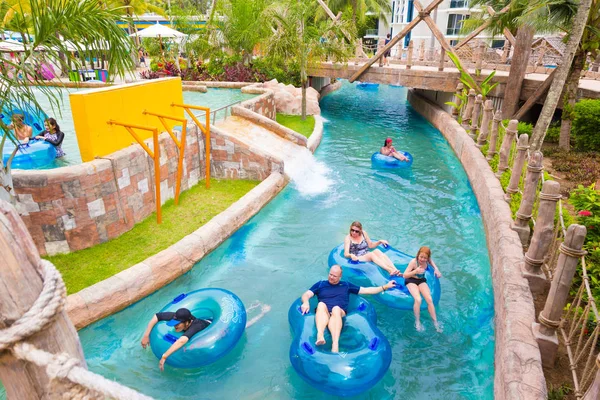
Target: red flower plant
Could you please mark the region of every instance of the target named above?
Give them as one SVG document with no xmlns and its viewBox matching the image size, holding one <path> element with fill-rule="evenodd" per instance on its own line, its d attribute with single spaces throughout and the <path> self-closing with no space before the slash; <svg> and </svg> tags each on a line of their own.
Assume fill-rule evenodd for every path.
<svg viewBox="0 0 600 400">
<path fill-rule="evenodd" d="M 579 211 L 578 215 L 580 216 L 587 217 L 591 216 L 593 214 L 590 211 L 586 210 L 581 210 L 583 211 Z"/>
</svg>

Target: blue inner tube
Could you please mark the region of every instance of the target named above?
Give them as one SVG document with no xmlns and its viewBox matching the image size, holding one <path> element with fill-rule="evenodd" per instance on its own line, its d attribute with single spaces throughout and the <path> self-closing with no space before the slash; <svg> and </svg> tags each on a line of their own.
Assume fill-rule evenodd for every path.
<svg viewBox="0 0 600 400">
<path fill-rule="evenodd" d="M 55 146 L 45 141 L 32 139 L 26 144 L 21 144 L 17 146 L 18 148 L 17 152 L 11 164 L 13 169 L 39 169 L 51 165 L 54 161 L 57 155 L 57 152 Z M 11 141 L 7 139 L 2 152 L 2 158 L 5 165 L 13 152 L 15 148 L 15 144 Z"/>
<path fill-rule="evenodd" d="M 32 127 L 33 136 L 40 135 L 45 131 L 44 122 L 48 117 L 46 113 L 41 110 L 37 110 L 33 107 L 29 106 L 24 109 L 9 105 L 5 105 L 0 114 L 0 118 L 4 124 L 8 125 L 12 123 L 11 119 L 13 114 L 19 114 L 24 115 L 24 123 Z"/>
<path fill-rule="evenodd" d="M 379 84 L 377 83 L 361 82 L 357 84 L 357 87 L 362 89 L 365 90 L 377 90 L 379 86 Z"/>
<path fill-rule="evenodd" d="M 379 152 L 374 153 L 371 158 L 372 164 L 373 167 L 388 168 L 393 168 L 402 169 L 411 167 L 413 162 L 413 158 L 411 154 L 407 152 L 403 151 L 398 151 L 409 159 L 406 161 L 401 161 L 393 157 L 384 155 Z"/>
<path fill-rule="evenodd" d="M 392 356 L 389 342 L 376 325 L 376 313 L 374 307 L 367 301 L 358 295 L 350 295 L 350 302 L 340 338 L 340 353 L 330 352 L 331 337 L 326 335 L 327 345 L 316 347 L 315 311 L 317 303 L 316 298 L 311 298 L 311 311 L 303 316 L 300 308 L 302 299 L 297 299 L 289 309 L 288 317 L 294 337 L 290 349 L 290 361 L 295 370 L 304 380 L 317 389 L 336 396 L 352 396 L 371 389 L 384 376 L 390 365 Z"/>
<path fill-rule="evenodd" d="M 344 257 L 344 245 L 342 244 L 332 250 L 329 256 L 328 263 L 330 267 L 335 264 L 339 265 L 343 268 L 344 278 L 355 284 L 363 287 L 378 286 L 384 285 L 391 280 L 396 281 L 396 287 L 374 296 L 376 300 L 390 307 L 401 309 L 409 310 L 413 309 L 414 300 L 406 287 L 405 282 L 403 277 L 390 277 L 388 273 L 380 267 L 371 262 L 355 262 L 350 259 Z M 400 271 L 404 272 L 409 262 L 414 258 L 390 246 L 385 247 L 379 246 L 378 248 L 390 258 L 394 264 Z M 429 266 L 424 274 L 431 292 L 434 304 L 438 305 L 441 293 L 439 278 L 435 277 L 433 267 Z M 424 310 L 428 307 L 424 300 L 420 308 Z"/>
<path fill-rule="evenodd" d="M 177 368 L 197 368 L 214 362 L 232 350 L 240 339 L 245 329 L 246 321 L 246 310 L 241 300 L 234 293 L 223 289 L 211 288 L 193 291 L 186 294 L 181 294 L 161 310 L 161 312 L 174 312 L 180 308 L 188 308 L 194 317 L 212 320 L 212 322 L 208 327 L 194 335 L 184 346 L 167 358 L 166 363 Z M 175 331 L 175 327 L 168 326 L 166 321 L 159 321 L 150 332 L 150 344 L 155 357 L 160 358 L 182 334 Z"/>
</svg>

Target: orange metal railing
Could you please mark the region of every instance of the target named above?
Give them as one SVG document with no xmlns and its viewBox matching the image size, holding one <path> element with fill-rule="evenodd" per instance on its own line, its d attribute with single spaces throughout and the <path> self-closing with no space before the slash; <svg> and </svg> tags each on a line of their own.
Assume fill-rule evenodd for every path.
<svg viewBox="0 0 600 400">
<path fill-rule="evenodd" d="M 199 106 L 184 104 L 172 103 L 171 106 L 174 107 L 180 107 L 184 109 L 196 124 L 201 131 L 205 134 L 205 153 L 206 165 L 205 174 L 206 188 L 210 188 L 210 108 Z M 198 110 L 205 111 L 205 127 L 203 127 L 191 110 Z"/>
<path fill-rule="evenodd" d="M 145 110 L 142 113 L 146 115 L 150 115 L 158 117 L 158 118 L 174 141 L 176 146 L 179 150 L 179 155 L 177 173 L 176 183 L 175 200 L 175 204 L 178 205 L 181 186 L 181 181 L 183 169 L 183 164 L 186 140 L 187 120 L 183 118 L 180 118 L 162 114 L 152 112 Z M 180 142 L 174 134 L 172 129 L 168 125 L 165 120 L 165 119 L 177 121 L 182 123 L 182 131 L 181 140 Z"/>
<path fill-rule="evenodd" d="M 154 161 L 155 179 L 156 204 L 157 216 L 157 222 L 159 225 L 162 221 L 160 187 L 160 151 L 158 139 L 158 131 L 156 128 L 132 124 L 124 123 L 112 120 L 108 120 L 106 124 L 113 125 L 123 126 L 136 140 Z M 153 143 L 154 151 L 149 148 L 138 136 L 133 129 L 138 129 L 152 132 L 153 136 Z"/>
</svg>

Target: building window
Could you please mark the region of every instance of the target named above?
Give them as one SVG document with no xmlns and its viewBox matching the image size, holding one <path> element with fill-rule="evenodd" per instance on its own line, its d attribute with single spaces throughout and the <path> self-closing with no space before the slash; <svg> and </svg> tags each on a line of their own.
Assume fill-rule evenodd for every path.
<svg viewBox="0 0 600 400">
<path fill-rule="evenodd" d="M 450 8 L 469 8 L 469 1 L 467 0 L 451 0 L 450 4 Z"/>
<path fill-rule="evenodd" d="M 458 14 L 449 14 L 448 19 L 447 31 L 446 35 L 458 35 L 462 26 L 462 21 L 468 18 L 468 15 Z"/>
<path fill-rule="evenodd" d="M 505 40 L 493 40 L 491 46 L 493 48 L 498 49 L 503 48 L 505 44 Z"/>
<path fill-rule="evenodd" d="M 455 46 L 460 42 L 457 40 L 450 40 L 449 42 L 450 46 L 454 47 Z"/>
</svg>

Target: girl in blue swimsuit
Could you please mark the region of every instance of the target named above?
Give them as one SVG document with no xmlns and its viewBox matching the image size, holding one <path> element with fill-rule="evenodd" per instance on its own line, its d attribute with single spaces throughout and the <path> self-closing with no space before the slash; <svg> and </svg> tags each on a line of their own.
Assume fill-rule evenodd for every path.
<svg viewBox="0 0 600 400">
<path fill-rule="evenodd" d="M 402 274 L 395 266 L 388 256 L 378 249 L 374 249 L 371 253 L 370 249 L 376 248 L 379 244 L 388 245 L 386 240 L 371 241 L 366 231 L 364 231 L 360 222 L 356 221 L 351 224 L 349 235 L 346 236 L 344 244 L 344 257 L 350 258 L 354 261 L 368 262 L 372 262 L 384 269 L 392 276 L 402 276 Z"/>
<path fill-rule="evenodd" d="M 437 321 L 436 313 L 429 287 L 426 282 L 425 273 L 429 263 L 434 269 L 434 273 L 439 279 L 442 275 L 438 268 L 431 258 L 431 251 L 427 246 L 423 246 L 419 250 L 415 259 L 410 261 L 404 273 L 405 282 L 407 288 L 414 299 L 414 304 L 413 309 L 415 316 L 415 328 L 419 331 L 423 331 L 424 329 L 420 321 L 420 309 L 423 297 L 427 304 L 429 313 L 431 316 L 437 331 L 441 333 L 441 329 Z"/>
</svg>

